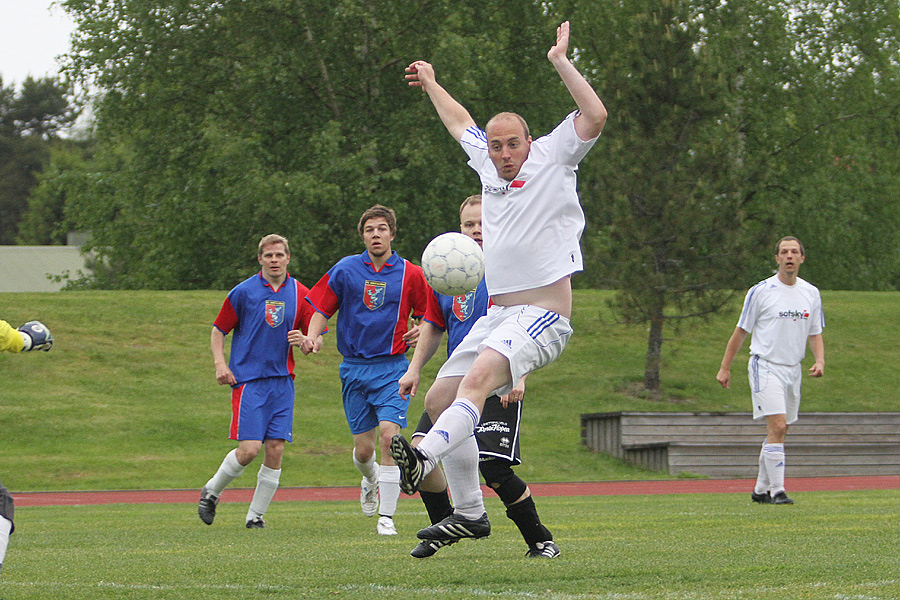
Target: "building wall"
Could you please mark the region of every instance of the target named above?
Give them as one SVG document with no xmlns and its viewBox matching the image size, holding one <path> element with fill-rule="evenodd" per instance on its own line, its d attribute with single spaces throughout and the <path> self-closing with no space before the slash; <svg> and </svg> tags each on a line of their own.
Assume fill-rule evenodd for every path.
<svg viewBox="0 0 900 600">
<path fill-rule="evenodd" d="M 70 279 L 75 279 L 90 272 L 85 265 L 85 259 L 79 246 L 0 246 L 0 292 L 47 292 L 58 291 L 65 285 L 66 280 L 56 283 L 48 276 L 69 274 Z"/>
</svg>

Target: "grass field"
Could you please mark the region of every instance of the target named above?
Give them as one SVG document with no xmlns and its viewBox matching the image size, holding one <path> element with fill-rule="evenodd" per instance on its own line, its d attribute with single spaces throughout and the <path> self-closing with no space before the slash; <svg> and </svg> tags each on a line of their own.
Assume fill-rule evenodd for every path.
<svg viewBox="0 0 900 600">
<path fill-rule="evenodd" d="M 342 598 L 346 599 L 521 598 L 641 600 L 693 600 L 799 598 L 818 600 L 884 600 L 900 598 L 899 491 L 793 493 L 795 507 L 753 506 L 745 494 L 541 498 L 538 507 L 564 553 L 555 561 L 524 560 L 525 546 L 495 497 L 486 500 L 495 530 L 488 540 L 460 543 L 423 562 L 407 556 L 426 517 L 419 501 L 402 499 L 396 518 L 401 535 L 386 539 L 375 535 L 373 521 L 360 516 L 357 502 L 277 502 L 269 512 L 266 531 L 244 529 L 245 504 L 223 504 L 212 528 L 199 523 L 194 504 L 21 507 L 0 583 L 0 598 L 11 600 L 40 598 L 75 599 Z M 54 294 L 0 294 L 0 317 L 14 323 L 39 318 L 52 327 L 57 343 L 51 352 L 0 356 L 0 479 L 14 491 L 112 489 L 199 488 L 234 444 L 225 439 L 229 415 L 228 390 L 215 384 L 208 344 L 210 326 L 225 292 L 83 292 Z M 580 446 L 579 414 L 615 410 L 748 410 L 746 389 L 721 390 L 714 379 L 724 345 L 736 322 L 739 300 L 722 316 L 667 332 L 661 399 L 633 393 L 642 373 L 646 330 L 615 324 L 605 307 L 606 292 L 582 291 L 576 293 L 575 334 L 562 360 L 530 377 L 521 445 L 526 463 L 517 470 L 528 482 L 664 478 L 586 450 Z M 900 322 L 900 294 L 825 292 L 827 376 L 805 382 L 803 410 L 897 410 L 893 368 L 900 356 L 893 334 Z M 332 340 L 321 355 L 299 359 L 294 441 L 286 453 L 282 485 L 354 485 L 360 480 L 349 458 L 350 441 L 341 409 L 336 356 Z M 255 468 L 234 485 L 253 486 Z M 411 405 L 412 420 L 420 413 L 423 393 Z"/>
<path fill-rule="evenodd" d="M 51 353 L 0 354 L 0 449 L 2 482 L 14 491 L 188 488 L 200 487 L 234 444 L 226 439 L 230 410 L 228 389 L 216 384 L 209 347 L 210 326 L 224 298 L 225 292 L 145 292 L 80 292 L 49 294 L 0 294 L 0 317 L 16 324 L 36 317 L 50 325 L 57 341 Z M 741 383 L 742 363 L 734 364 L 736 385 L 725 391 L 714 380 L 726 341 L 736 323 L 740 300 L 715 319 L 668 330 L 664 347 L 662 400 L 632 393 L 642 376 L 646 328 L 617 325 L 606 308 L 607 292 L 576 291 L 573 321 L 575 333 L 562 359 L 530 377 L 521 444 L 525 463 L 518 470 L 527 481 L 572 481 L 658 478 L 660 474 L 643 471 L 581 447 L 579 414 L 589 412 L 624 410 L 748 410 L 748 390 Z M 900 293 L 825 292 L 827 365 L 825 378 L 805 380 L 802 411 L 898 410 L 894 367 L 900 360 L 900 347 L 894 338 L 900 322 Z M 298 358 L 295 440 L 286 450 L 282 485 L 352 485 L 359 477 L 349 458 L 350 438 L 341 407 L 337 355 L 332 337 L 321 355 Z M 415 422 L 422 409 L 423 390 L 410 406 L 410 421 Z M 254 485 L 252 474 L 245 474 L 237 485 Z M 424 378 L 428 381 L 438 365 L 431 364 Z"/>
<path fill-rule="evenodd" d="M 898 491 L 795 493 L 796 505 L 788 507 L 753 505 L 745 494 L 540 498 L 540 507 L 564 554 L 553 561 L 524 559 L 525 546 L 495 497 L 487 499 L 494 529 L 490 539 L 462 542 L 422 561 L 408 557 L 417 527 L 427 519 L 419 501 L 401 500 L 397 518 L 400 535 L 390 539 L 375 535 L 373 521 L 360 515 L 357 502 L 277 502 L 269 512 L 267 530 L 244 529 L 245 505 L 222 504 L 216 522 L 208 528 L 197 519 L 194 504 L 22 508 L 0 584 L 0 597 L 9 600 L 49 598 L 56 600 L 316 598 L 416 600 L 438 598 L 673 600 L 769 600 L 773 598 L 823 600 L 884 600 L 900 598 Z"/>
</svg>

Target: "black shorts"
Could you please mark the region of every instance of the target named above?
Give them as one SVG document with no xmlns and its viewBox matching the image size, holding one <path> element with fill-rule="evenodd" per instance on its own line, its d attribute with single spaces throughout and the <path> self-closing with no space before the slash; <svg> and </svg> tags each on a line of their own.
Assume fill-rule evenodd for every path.
<svg viewBox="0 0 900 600">
<path fill-rule="evenodd" d="M 475 430 L 476 439 L 479 447 L 480 460 L 504 459 L 515 465 L 521 464 L 519 444 L 519 429 L 522 412 L 522 401 L 510 404 L 505 408 L 501 405 L 499 397 L 495 395 L 487 399 L 478 425 Z M 432 421 L 424 411 L 412 437 L 423 436 L 432 428 Z"/>
<path fill-rule="evenodd" d="M 10 533 L 15 530 L 14 521 L 14 505 L 12 496 L 6 488 L 0 482 L 0 515 L 1 515 L 13 524 L 11 528 Z"/>
</svg>

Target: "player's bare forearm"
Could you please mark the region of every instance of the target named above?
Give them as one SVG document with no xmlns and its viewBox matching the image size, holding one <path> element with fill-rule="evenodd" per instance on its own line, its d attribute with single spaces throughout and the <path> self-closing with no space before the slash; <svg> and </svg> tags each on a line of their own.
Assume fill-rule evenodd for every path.
<svg viewBox="0 0 900 600">
<path fill-rule="evenodd" d="M 726 346 L 726 349 L 718 372 L 716 378 L 722 387 L 728 389 L 730 386 L 730 368 L 734 358 L 742 346 L 747 333 L 746 331 L 738 327 L 736 327 Z"/>
<path fill-rule="evenodd" d="M 437 83 L 432 65 L 421 59 L 410 64 L 406 69 L 406 78 L 410 86 L 422 88 L 429 97 L 440 119 L 448 131 L 455 140 L 459 141 L 467 129 L 475 124 L 469 112 L 444 89 L 441 85 Z"/>
<path fill-rule="evenodd" d="M 570 61 L 567 55 L 569 40 L 570 23 L 566 21 L 558 27 L 556 44 L 548 51 L 548 59 L 555 68 L 570 94 L 578 107 L 580 113 L 575 120 L 576 132 L 582 140 L 592 139 L 601 133 L 607 118 L 607 110 L 595 91 L 587 81 Z"/>
<path fill-rule="evenodd" d="M 824 341 L 821 334 L 817 334 L 815 335 L 809 336 L 809 342 L 815 359 L 815 363 L 809 370 L 810 376 L 816 377 L 820 377 L 824 375 L 825 358 Z"/>
</svg>

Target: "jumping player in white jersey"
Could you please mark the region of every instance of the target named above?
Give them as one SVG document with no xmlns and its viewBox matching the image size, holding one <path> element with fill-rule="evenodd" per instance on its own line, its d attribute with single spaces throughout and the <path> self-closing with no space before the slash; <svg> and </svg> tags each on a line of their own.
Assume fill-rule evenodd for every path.
<svg viewBox="0 0 900 600">
<path fill-rule="evenodd" d="M 798 419 L 802 373 L 800 363 L 805 357 L 807 340 L 816 360 L 808 372 L 811 377 L 821 377 L 824 373 L 824 343 L 823 339 L 824 317 L 819 290 L 798 276 L 799 268 L 805 259 L 805 249 L 796 237 L 784 237 L 776 245 L 777 273 L 748 290 L 737 326 L 728 343 L 716 379 L 725 389 L 730 387 L 730 367 L 747 334 L 751 333 L 749 373 L 754 419 L 766 418 L 767 436 L 760 453 L 758 478 L 750 499 L 763 504 L 793 504 L 793 500 L 787 496 L 784 483 L 785 465 L 784 441 L 789 425 Z"/>
<path fill-rule="evenodd" d="M 500 113 L 489 120 L 484 131 L 478 128 L 468 111 L 436 82 L 433 66 L 424 61 L 416 61 L 406 68 L 409 85 L 419 87 L 428 95 L 445 127 L 469 155 L 469 165 L 478 172 L 482 182 L 485 279 L 493 305 L 447 360 L 425 403 L 429 414 L 440 415 L 416 449 L 399 434 L 393 437 L 390 450 L 401 471 L 401 490 L 414 494 L 426 474 L 442 461 L 455 509 L 449 517 L 417 533 L 420 539 L 445 541 L 489 536 L 490 526 L 485 510 L 478 478 L 478 447 L 473 434 L 488 396 L 507 394 L 522 377 L 558 358 L 572 332 L 569 322 L 572 302 L 570 276 L 583 268 L 579 241 L 585 222 L 577 194 L 575 174 L 578 164 L 594 144 L 605 123 L 608 113 L 594 90 L 568 59 L 569 22 L 558 26 L 556 42 L 546 54 L 578 107 L 549 134 L 532 141 L 526 122 L 516 113 Z"/>
</svg>

